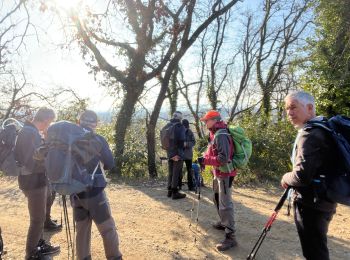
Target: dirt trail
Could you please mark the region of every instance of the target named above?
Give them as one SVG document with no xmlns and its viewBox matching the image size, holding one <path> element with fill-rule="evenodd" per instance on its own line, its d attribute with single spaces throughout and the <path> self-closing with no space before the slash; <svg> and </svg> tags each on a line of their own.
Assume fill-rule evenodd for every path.
<svg viewBox="0 0 350 260">
<path fill-rule="evenodd" d="M 124 255 L 124 259 L 159 259 L 163 260 L 170 259 L 245 259 L 270 214 L 279 198 L 280 191 L 269 191 L 258 188 L 236 188 L 233 193 L 239 247 L 224 253 L 217 252 L 214 248 L 216 243 L 224 237 L 222 232 L 211 229 L 211 223 L 216 220 L 216 213 L 211 198 L 211 192 L 209 188 L 202 189 L 202 198 L 200 202 L 199 220 L 197 225 L 196 220 L 197 198 L 195 194 L 186 192 L 189 196 L 185 200 L 174 201 L 166 197 L 163 184 L 138 183 L 138 185 L 110 184 L 107 191 L 111 205 L 113 215 L 117 223 L 121 242 L 121 249 Z M 23 253 L 28 222 L 28 214 L 24 197 L 18 189 L 16 181 L 2 176 L 0 192 L 0 225 L 2 229 L 7 255 L 3 258 L 16 260 L 25 258 Z M 267 237 L 256 259 L 302 259 L 300 247 L 292 217 L 286 217 L 286 208 L 283 208 L 278 218 Z M 339 206 L 336 215 L 331 224 L 329 234 L 329 243 L 331 259 L 350 259 L 350 209 Z M 62 249 L 60 255 L 54 257 L 55 260 L 62 259 L 67 259 L 66 235 L 63 231 L 55 234 L 44 234 L 55 244 L 60 244 Z M 94 226 L 92 236 L 92 253 L 93 259 L 104 259 L 103 247 L 101 237 Z M 53 208 L 53 217 L 60 219 L 60 208 L 57 202 Z M 195 208 L 191 222 L 191 210 L 194 201 Z"/>
</svg>

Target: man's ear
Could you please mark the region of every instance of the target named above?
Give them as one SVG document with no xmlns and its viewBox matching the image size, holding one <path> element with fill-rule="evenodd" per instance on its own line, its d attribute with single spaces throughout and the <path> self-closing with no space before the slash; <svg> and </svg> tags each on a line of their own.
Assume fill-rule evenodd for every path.
<svg viewBox="0 0 350 260">
<path fill-rule="evenodd" d="M 307 104 L 306 107 L 307 107 L 307 111 L 310 113 L 313 113 L 314 109 L 314 108 L 313 104 Z"/>
</svg>

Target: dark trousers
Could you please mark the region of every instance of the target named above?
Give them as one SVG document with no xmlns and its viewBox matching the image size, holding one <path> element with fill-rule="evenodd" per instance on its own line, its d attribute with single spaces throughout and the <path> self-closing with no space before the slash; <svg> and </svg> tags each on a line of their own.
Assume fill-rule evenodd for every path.
<svg viewBox="0 0 350 260">
<path fill-rule="evenodd" d="M 27 235 L 26 248 L 26 259 L 30 257 L 33 252 L 36 248 L 40 239 L 43 237 L 43 231 L 46 212 L 47 190 L 47 186 L 38 189 L 30 190 L 23 190 L 23 192 L 27 198 L 29 214 L 30 219 L 30 223 Z"/>
<path fill-rule="evenodd" d="M 192 159 L 188 160 L 184 160 L 186 166 L 187 172 L 187 176 L 188 188 L 190 189 L 194 188 L 193 178 L 192 167 Z"/>
<path fill-rule="evenodd" d="M 305 206 L 300 203 L 296 202 L 294 204 L 294 218 L 302 248 L 303 253 L 304 257 L 308 260 L 329 260 L 329 253 L 327 245 L 327 237 L 328 227 L 331 220 L 335 212 L 324 212 L 313 209 Z"/>
<path fill-rule="evenodd" d="M 54 202 L 56 196 L 56 192 L 52 190 L 52 189 L 51 185 L 48 185 L 47 197 L 46 208 L 46 222 L 49 222 L 51 218 L 51 208 Z"/>
<path fill-rule="evenodd" d="M 183 164 L 183 160 L 176 161 L 170 160 L 168 162 L 168 189 L 177 190 L 179 185 L 179 179 L 182 173 Z"/>
</svg>

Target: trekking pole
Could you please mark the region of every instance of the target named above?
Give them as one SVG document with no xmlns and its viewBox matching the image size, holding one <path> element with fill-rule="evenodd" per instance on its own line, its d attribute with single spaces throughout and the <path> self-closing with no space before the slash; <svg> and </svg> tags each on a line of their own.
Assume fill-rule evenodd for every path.
<svg viewBox="0 0 350 260">
<path fill-rule="evenodd" d="M 266 223 L 264 228 L 261 234 L 253 248 L 251 252 L 247 258 L 247 260 L 251 260 L 255 259 L 255 257 L 268 232 L 271 228 L 271 227 L 277 216 L 279 211 L 282 207 L 286 199 L 290 189 L 290 187 L 288 187 L 284 192 L 275 208 L 273 213 Z"/>
</svg>

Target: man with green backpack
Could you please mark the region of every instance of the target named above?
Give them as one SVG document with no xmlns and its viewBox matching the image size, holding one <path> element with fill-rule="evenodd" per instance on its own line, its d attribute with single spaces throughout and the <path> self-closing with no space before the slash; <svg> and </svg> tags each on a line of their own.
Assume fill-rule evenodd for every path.
<svg viewBox="0 0 350 260">
<path fill-rule="evenodd" d="M 202 168 L 206 165 L 213 166 L 213 182 L 214 200 L 220 220 L 213 225 L 214 228 L 225 231 L 225 238 L 223 241 L 216 245 L 217 250 L 224 251 L 236 246 L 237 244 L 235 233 L 234 208 L 232 197 L 232 187 L 234 178 L 237 174 L 237 168 L 246 165 L 251 154 L 251 142 L 245 137 L 243 129 L 235 127 L 229 126 L 223 121 L 219 112 L 214 110 L 209 110 L 200 121 L 204 121 L 209 132 L 209 142 L 207 150 L 198 160 Z"/>
</svg>

